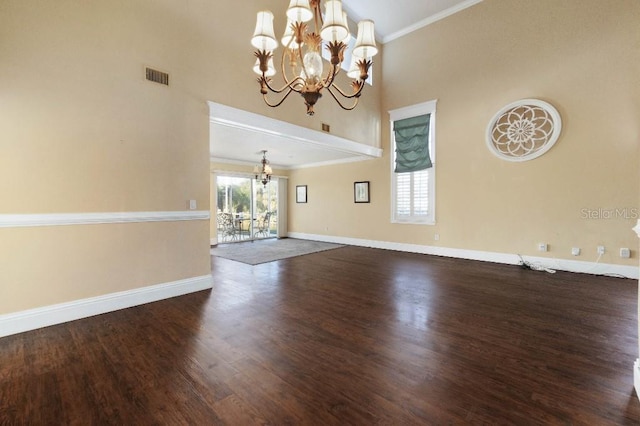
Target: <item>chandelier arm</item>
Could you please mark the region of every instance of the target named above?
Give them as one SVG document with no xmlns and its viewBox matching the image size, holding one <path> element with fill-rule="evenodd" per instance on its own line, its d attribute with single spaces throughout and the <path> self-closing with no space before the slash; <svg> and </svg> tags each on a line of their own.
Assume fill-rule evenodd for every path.
<svg viewBox="0 0 640 426">
<path fill-rule="evenodd" d="M 283 50 L 281 61 L 281 70 L 283 77 L 283 78 L 286 83 L 288 81 L 287 76 L 285 70 L 285 57 L 289 49 L 288 46 L 290 45 L 291 41 L 290 41 L 287 46 Z"/>
<path fill-rule="evenodd" d="M 270 103 L 267 98 L 267 94 L 263 94 L 263 99 L 266 104 L 270 107 L 277 107 L 281 105 L 291 93 L 292 91 L 293 93 L 294 89 L 290 87 L 286 94 L 284 95 L 280 101 L 274 104 Z"/>
<path fill-rule="evenodd" d="M 262 81 L 263 81 L 265 85 L 271 92 L 276 93 L 278 94 L 283 92 L 288 89 L 291 90 L 295 91 L 299 93 L 301 91 L 294 87 L 296 81 L 301 80 L 302 82 L 302 77 L 296 77 L 293 81 L 289 82 L 288 82 L 285 77 L 285 82 L 286 84 L 280 89 L 276 89 L 272 87 L 269 83 L 269 79 L 265 77 L 263 77 Z"/>
<path fill-rule="evenodd" d="M 331 64 L 330 69 L 325 79 L 322 80 L 322 85 L 325 89 L 332 86 L 335 79 L 335 77 L 339 72 L 340 67 L 335 65 Z"/>
<path fill-rule="evenodd" d="M 359 97 L 356 97 L 354 102 L 352 106 L 348 107 L 344 105 L 343 104 L 333 92 L 331 89 L 332 87 L 338 89 L 340 91 L 336 86 L 331 86 L 331 87 L 327 87 L 328 92 L 331 94 L 334 99 L 342 109 L 350 111 L 351 110 L 356 109 L 354 108 L 358 105 L 359 99 Z"/>
<path fill-rule="evenodd" d="M 283 53 L 281 63 L 281 70 L 283 78 L 286 84 L 282 89 L 278 92 L 272 89 L 268 86 L 271 90 L 277 93 L 281 93 L 283 91 L 288 87 L 292 89 L 297 92 L 300 92 L 293 87 L 296 80 L 303 80 L 299 76 L 294 78 L 290 81 L 286 72 L 285 61 L 285 57 L 288 53 L 292 55 L 293 51 L 287 47 L 286 49 L 283 49 Z M 298 82 L 298 84 L 302 84 L 302 82 Z M 292 42 L 290 40 L 289 44 Z"/>
<path fill-rule="evenodd" d="M 341 88 L 334 84 L 330 85 L 332 86 L 326 87 L 329 89 L 333 89 L 332 88 L 338 91 L 342 97 L 347 98 L 345 99 L 358 98 L 360 95 L 364 88 L 364 82 L 360 83 L 358 83 L 359 87 L 357 91 L 350 95 L 346 94 Z"/>
</svg>

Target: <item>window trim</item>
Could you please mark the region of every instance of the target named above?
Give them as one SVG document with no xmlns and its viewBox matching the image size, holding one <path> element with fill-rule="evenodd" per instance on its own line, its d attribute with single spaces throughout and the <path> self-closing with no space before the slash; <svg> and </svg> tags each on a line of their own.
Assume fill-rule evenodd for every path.
<svg viewBox="0 0 640 426">
<path fill-rule="evenodd" d="M 436 221 L 436 200 L 435 191 L 436 169 L 436 140 L 435 136 L 436 120 L 436 109 L 437 99 L 418 104 L 388 111 L 390 118 L 390 150 L 391 192 L 391 223 L 404 224 L 435 225 Z M 431 115 L 429 133 L 429 149 L 431 160 L 433 165 L 430 171 L 428 187 L 429 209 L 428 215 L 423 219 L 400 219 L 396 217 L 396 191 L 397 187 L 395 170 L 395 137 L 393 127 L 394 122 L 400 120 L 427 114 Z"/>
</svg>

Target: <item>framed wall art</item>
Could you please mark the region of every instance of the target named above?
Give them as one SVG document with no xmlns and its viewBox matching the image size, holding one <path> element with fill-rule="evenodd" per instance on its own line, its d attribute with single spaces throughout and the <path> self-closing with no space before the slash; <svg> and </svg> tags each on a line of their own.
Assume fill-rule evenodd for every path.
<svg viewBox="0 0 640 426">
<path fill-rule="evenodd" d="M 307 185 L 297 185 L 296 188 L 296 203 L 307 203 Z"/>
<path fill-rule="evenodd" d="M 369 187 L 370 183 L 369 181 L 363 181 L 359 182 L 354 182 L 354 203 L 370 203 L 370 191 Z"/>
</svg>

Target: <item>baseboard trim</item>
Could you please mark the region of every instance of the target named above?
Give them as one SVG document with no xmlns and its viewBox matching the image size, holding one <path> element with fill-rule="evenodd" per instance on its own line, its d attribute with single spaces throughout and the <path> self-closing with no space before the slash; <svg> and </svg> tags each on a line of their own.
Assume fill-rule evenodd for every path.
<svg viewBox="0 0 640 426">
<path fill-rule="evenodd" d="M 0 315 L 0 337 L 7 336 L 97 315 L 182 295 L 212 288 L 212 274 L 174 281 L 90 298 L 32 309 L 10 314 Z"/>
<path fill-rule="evenodd" d="M 109 212 L 87 213 L 64 213 L 42 214 L 0 214 L 0 228 L 24 227 L 47 226 L 76 225 L 122 223 L 153 222 L 203 220 L 209 220 L 210 216 L 210 211 L 201 211 L 189 210 L 187 211 L 164 211 L 142 212 Z"/>
<path fill-rule="evenodd" d="M 366 247 L 432 255 L 515 265 L 520 264 L 520 257 L 516 254 L 492 252 L 412 244 L 334 236 L 289 232 L 287 236 L 294 238 L 327 242 Z M 640 268 L 636 266 L 610 264 L 531 256 L 523 256 L 524 260 L 535 265 L 556 270 L 599 275 L 610 275 L 636 279 L 640 278 Z"/>
</svg>

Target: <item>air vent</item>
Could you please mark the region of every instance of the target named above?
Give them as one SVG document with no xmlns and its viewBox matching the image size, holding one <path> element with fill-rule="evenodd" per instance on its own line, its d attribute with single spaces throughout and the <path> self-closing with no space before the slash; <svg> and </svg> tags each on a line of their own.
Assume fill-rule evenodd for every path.
<svg viewBox="0 0 640 426">
<path fill-rule="evenodd" d="M 169 86 L 169 74 L 156 70 L 150 68 L 146 68 L 146 78 L 149 82 L 150 81 Z"/>
</svg>

